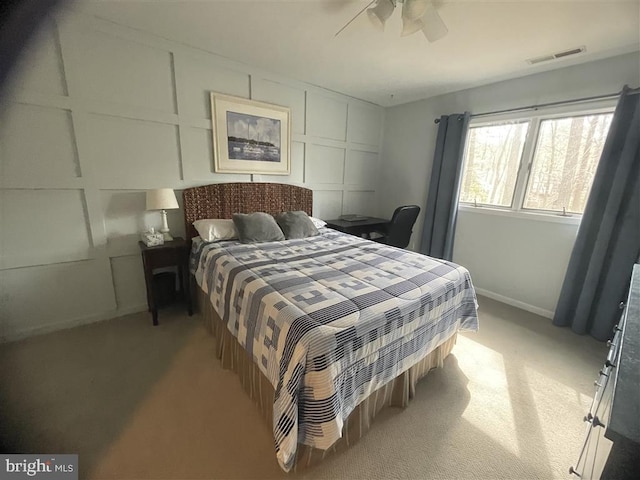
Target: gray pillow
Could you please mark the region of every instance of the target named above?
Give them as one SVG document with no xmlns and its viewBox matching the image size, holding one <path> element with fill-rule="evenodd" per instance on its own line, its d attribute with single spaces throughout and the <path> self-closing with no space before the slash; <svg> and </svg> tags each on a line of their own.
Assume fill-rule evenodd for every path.
<svg viewBox="0 0 640 480">
<path fill-rule="evenodd" d="M 284 232 L 286 239 L 299 239 L 319 235 L 319 232 L 305 211 L 290 211 L 278 214 L 275 218 L 282 231 Z"/>
<path fill-rule="evenodd" d="M 254 243 L 285 240 L 285 238 L 274 218 L 269 214 L 261 212 L 257 212 L 249 214 L 233 214 L 233 221 L 238 233 L 239 240 L 243 243 Z"/>
</svg>

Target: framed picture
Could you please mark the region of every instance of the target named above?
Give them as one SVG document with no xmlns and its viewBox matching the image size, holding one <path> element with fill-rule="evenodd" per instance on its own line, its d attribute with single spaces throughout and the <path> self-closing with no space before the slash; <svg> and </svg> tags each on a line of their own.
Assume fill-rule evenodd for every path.
<svg viewBox="0 0 640 480">
<path fill-rule="evenodd" d="M 232 96 L 211 93 L 215 173 L 237 173 L 283 175 L 290 175 L 290 112 L 289 108 Z"/>
</svg>

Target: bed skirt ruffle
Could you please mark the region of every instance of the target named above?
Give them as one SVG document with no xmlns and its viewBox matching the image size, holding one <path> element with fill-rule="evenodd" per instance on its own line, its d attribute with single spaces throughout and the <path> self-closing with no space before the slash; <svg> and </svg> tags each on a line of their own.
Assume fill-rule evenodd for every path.
<svg viewBox="0 0 640 480">
<path fill-rule="evenodd" d="M 299 443 L 294 470 L 300 470 L 319 463 L 329 455 L 344 450 L 355 443 L 369 430 L 376 415 L 386 406 L 405 407 L 414 396 L 417 382 L 433 368 L 442 367 L 444 359 L 449 355 L 456 342 L 456 333 L 418 363 L 393 380 L 377 390 L 359 404 L 345 421 L 341 438 L 325 451 Z M 273 425 L 274 388 L 236 339 L 228 330 L 212 306 L 207 296 L 200 288 L 196 287 L 197 291 L 198 309 L 203 319 L 205 326 L 215 339 L 216 353 L 221 362 L 223 368 L 234 371 L 238 376 L 245 391 L 258 407 L 261 415 L 271 430 Z"/>
</svg>

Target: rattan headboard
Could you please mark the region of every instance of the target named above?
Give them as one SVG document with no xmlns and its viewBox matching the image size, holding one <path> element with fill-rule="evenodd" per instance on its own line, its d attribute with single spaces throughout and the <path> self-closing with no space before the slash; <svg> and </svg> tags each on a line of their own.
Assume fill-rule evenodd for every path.
<svg viewBox="0 0 640 480">
<path fill-rule="evenodd" d="M 313 199 L 312 190 L 292 185 L 273 183 L 220 183 L 185 189 L 183 193 L 185 224 L 185 230 L 188 240 L 198 235 L 192 223 L 199 219 L 232 218 L 233 213 L 241 213 L 264 212 L 275 215 L 284 211 L 302 210 L 311 216 Z"/>
</svg>

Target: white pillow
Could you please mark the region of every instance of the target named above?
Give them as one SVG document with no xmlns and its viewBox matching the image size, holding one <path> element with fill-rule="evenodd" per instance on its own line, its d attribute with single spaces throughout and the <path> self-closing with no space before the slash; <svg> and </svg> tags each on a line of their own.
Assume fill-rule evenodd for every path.
<svg viewBox="0 0 640 480">
<path fill-rule="evenodd" d="M 309 217 L 312 222 L 316 228 L 321 228 L 325 226 L 326 224 L 326 222 L 320 219 L 313 217 Z"/>
<path fill-rule="evenodd" d="M 238 239 L 238 233 L 232 219 L 203 219 L 192 222 L 204 242 L 214 242 L 224 240 L 229 240 Z"/>
</svg>

